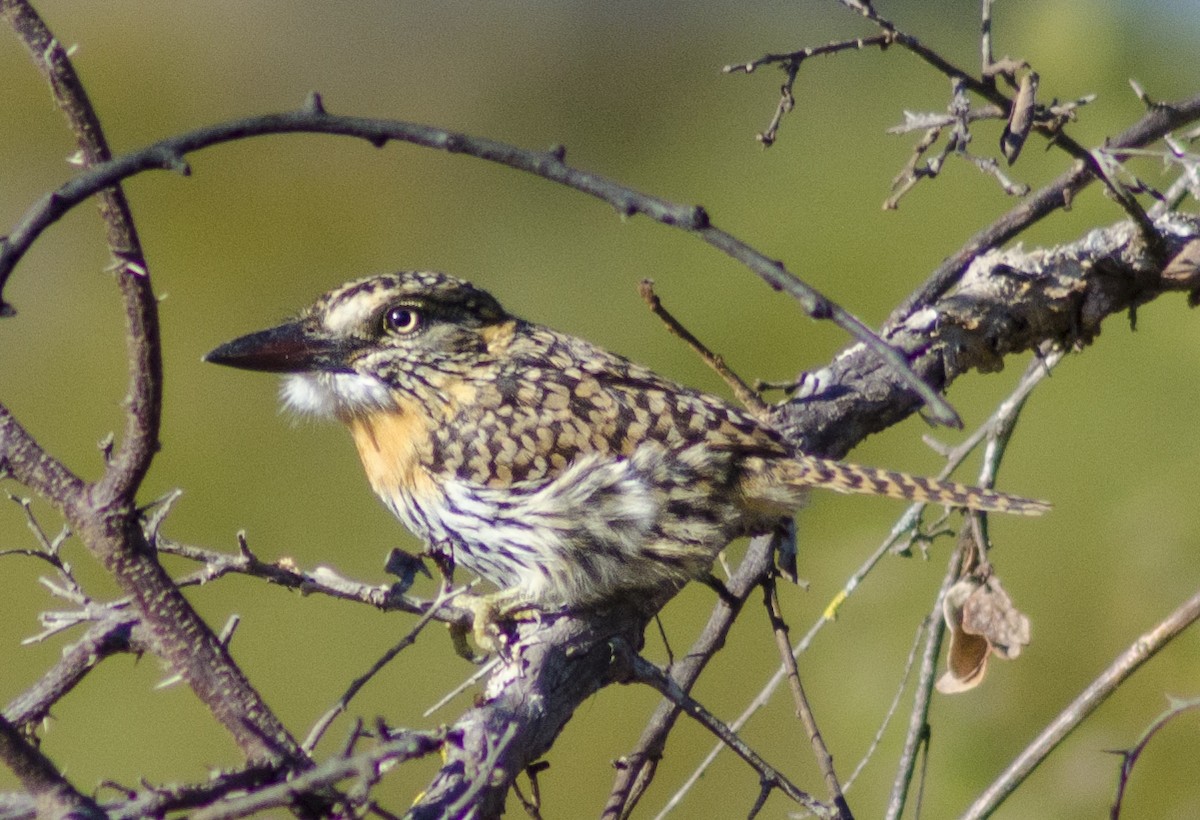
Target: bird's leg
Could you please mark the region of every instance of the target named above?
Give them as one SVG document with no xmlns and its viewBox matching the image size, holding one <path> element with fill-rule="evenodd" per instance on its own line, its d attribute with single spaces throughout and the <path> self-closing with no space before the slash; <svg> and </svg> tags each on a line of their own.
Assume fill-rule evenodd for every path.
<svg viewBox="0 0 1200 820">
<path fill-rule="evenodd" d="M 502 654 L 509 643 L 509 636 L 502 624 L 503 621 L 532 619 L 540 622 L 542 612 L 534 603 L 527 601 L 519 589 L 508 589 L 484 595 L 467 592 L 459 593 L 455 598 L 455 603 L 472 613 L 472 625 L 470 631 L 463 624 L 450 624 L 452 642 L 457 654 L 473 663 L 481 663 L 486 655 L 494 653 Z M 426 553 L 439 569 L 447 589 L 451 586 L 455 566 L 453 542 L 440 542 L 427 546 Z M 467 639 L 468 631 L 476 646 L 485 653 L 481 656 L 472 650 Z"/>
<path fill-rule="evenodd" d="M 496 653 L 503 655 L 512 640 L 503 622 L 530 621 L 540 624 L 544 613 L 537 604 L 526 599 L 520 590 L 508 589 L 485 595 L 466 593 L 457 597 L 456 602 L 471 612 L 473 617 L 471 636 L 476 646 L 486 654 Z M 470 650 L 466 642 L 466 629 L 460 626 L 453 628 L 457 633 L 454 637 L 456 651 L 462 656 L 474 661 L 480 660 Z"/>
<path fill-rule="evenodd" d="M 448 624 L 452 643 L 456 654 L 472 663 L 481 664 L 489 653 L 496 651 L 497 647 L 490 633 L 500 634 L 495 622 L 494 607 L 488 600 L 493 596 L 482 596 L 469 592 L 461 592 L 455 596 L 455 604 L 472 613 L 472 628 L 457 622 Z M 442 577 L 443 591 L 448 591 L 453 584 L 455 565 L 453 554 L 453 544 L 449 542 L 428 543 L 424 554 L 434 563 Z M 468 633 L 473 633 L 476 645 L 485 653 L 481 655 L 473 650 L 468 641 Z"/>
</svg>

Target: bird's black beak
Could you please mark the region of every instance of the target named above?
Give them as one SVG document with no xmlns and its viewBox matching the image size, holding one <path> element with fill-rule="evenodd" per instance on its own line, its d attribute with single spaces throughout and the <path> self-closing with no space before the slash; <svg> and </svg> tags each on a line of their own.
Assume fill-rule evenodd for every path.
<svg viewBox="0 0 1200 820">
<path fill-rule="evenodd" d="M 350 340 L 333 339 L 315 334 L 298 322 L 291 322 L 272 328 L 243 336 L 221 345 L 204 356 L 203 361 L 249 370 L 278 373 L 296 373 L 317 371 L 350 372 L 347 360 L 356 347 Z"/>
</svg>

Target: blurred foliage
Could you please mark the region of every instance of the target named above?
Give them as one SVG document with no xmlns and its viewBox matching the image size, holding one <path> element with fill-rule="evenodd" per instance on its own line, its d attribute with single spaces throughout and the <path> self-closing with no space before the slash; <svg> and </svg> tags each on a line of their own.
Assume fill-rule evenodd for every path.
<svg viewBox="0 0 1200 820">
<path fill-rule="evenodd" d="M 74 59 L 117 153 L 214 121 L 295 107 L 317 89 L 332 112 L 412 119 L 538 148 L 565 143 L 568 161 L 656 195 L 705 205 L 716 220 L 873 324 L 950 252 L 1013 204 L 985 177 L 957 162 L 886 214 L 879 209 L 914 140 L 883 134 L 907 110 L 942 110 L 949 84 L 898 48 L 806 63 L 777 145 L 765 152 L 753 141 L 775 108 L 780 73 L 722 76 L 721 65 L 871 31 L 834 3 L 503 3 L 55 2 L 37 4 Z M 692 238 L 636 218 L 628 221 L 566 189 L 466 158 L 317 136 L 260 138 L 192 155 L 192 177 L 147 173 L 126 186 L 162 301 L 167 381 L 163 443 L 143 499 L 180 487 L 186 492 L 164 529 L 176 539 L 232 550 L 240 528 L 257 552 L 380 582 L 387 548 L 416 545 L 371 496 L 342 430 L 291 424 L 279 415 L 271 379 L 201 365 L 200 355 L 223 340 L 274 321 L 340 281 L 383 269 L 432 267 L 477 280 L 516 312 L 601 343 L 688 383 L 722 392 L 724 387 L 644 310 L 634 285 L 652 276 L 666 305 L 747 377 L 783 378 L 824 363 L 846 340 Z M 1136 335 L 1117 317 L 1096 345 L 1067 361 L 1031 400 L 1001 475 L 1004 488 L 1054 500 L 1057 509 L 1043 521 L 993 521 L 996 564 L 1018 606 L 1033 619 L 1033 643 L 1016 663 L 996 663 L 978 691 L 936 699 L 925 808 L 935 818 L 959 811 L 1112 657 L 1194 590 L 1200 571 L 1200 506 L 1195 503 L 1197 369 L 1200 329 L 1179 298 L 1142 309 Z M 124 379 L 119 305 L 94 211 L 81 207 L 51 229 L 18 268 L 5 294 L 21 313 L 0 323 L 0 399 L 58 456 L 89 478 L 100 471 L 95 442 L 119 425 Z M 1200 24 L 1190 1 L 1046 0 L 995 5 L 996 52 L 1030 60 L 1040 73 L 1042 98 L 1100 94 L 1071 134 L 1096 145 L 1141 114 L 1125 80 L 1134 76 L 1158 100 L 1196 93 L 1195 50 Z M 298 736 L 412 621 L 230 578 L 188 594 L 213 625 L 242 614 L 232 648 L 251 678 Z M 207 767 L 237 764 L 235 747 L 184 688 L 152 689 L 165 674 L 153 658 L 112 660 L 55 709 L 43 746 L 76 782 L 201 779 Z M 898 682 L 914 631 L 934 595 L 950 540 L 923 559 L 888 559 L 801 661 L 806 687 L 843 775 L 865 750 Z M 1098 817 L 1111 799 L 1118 760 L 1105 751 L 1130 745 L 1171 694 L 1196 695 L 1200 638 L 1188 633 L 1152 663 L 1051 757 L 998 816 Z M 0 33 L 0 225 L 11 225 L 43 193 L 71 176 L 69 135 L 19 44 Z M 628 751 L 656 699 L 647 689 L 609 688 L 578 712 L 540 780 L 548 816 L 597 813 L 611 782 L 610 760 Z M 785 607 L 796 636 L 813 622 L 850 572 L 885 535 L 899 507 L 883 500 L 818 497 L 799 522 L 808 592 L 785 590 Z M 424 720 L 422 710 L 471 671 L 433 628 L 357 698 L 354 712 L 414 727 L 451 719 L 465 699 Z M 23 647 L 42 609 L 61 607 L 36 580 L 44 567 L 15 557 L 0 559 L 0 705 L 9 701 L 53 662 L 64 639 Z M 1155 740 L 1129 788 L 1127 816 L 1188 817 L 1200 813 L 1194 719 L 1186 718 Z M 737 715 L 777 665 L 763 616 L 749 611 L 697 693 L 720 717 Z M 881 2 L 880 12 L 969 68 L 977 64 L 978 3 Z M 764 756 L 820 792 L 802 732 L 782 696 L 744 732 Z M 684 803 L 686 816 L 743 814 L 757 790 L 753 773 L 726 754 Z M 939 468 L 916 419 L 864 444 L 856 459 L 926 473 Z M 1096 188 L 1025 236 L 1026 244 L 1064 242 L 1122 215 Z M 658 806 L 712 744 L 704 731 L 681 723 L 647 802 Z M 885 800 L 902 729 L 894 726 L 849 799 L 861 817 L 876 816 Z M 1021 362 L 1002 374 L 962 378 L 949 396 L 971 426 L 1014 386 Z M 689 588 L 663 617 L 675 651 L 686 647 L 712 604 L 710 591 Z M 1031 140 L 1013 175 L 1037 187 L 1067 168 L 1065 157 Z M 19 508 L 0 504 L 0 550 L 32 544 Z M 94 594 L 113 595 L 113 585 L 76 542 L 68 554 Z M 396 806 L 404 806 L 429 772 L 415 768 L 386 782 Z M 1001 126 L 982 125 L 973 150 L 991 154 Z M 44 506 L 34 505 L 49 531 L 61 525 Z"/>
</svg>

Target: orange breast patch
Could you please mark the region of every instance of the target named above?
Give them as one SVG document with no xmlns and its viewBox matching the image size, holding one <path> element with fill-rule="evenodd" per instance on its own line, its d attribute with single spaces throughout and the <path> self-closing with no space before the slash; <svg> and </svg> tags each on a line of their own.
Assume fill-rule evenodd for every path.
<svg viewBox="0 0 1200 820">
<path fill-rule="evenodd" d="M 382 497 L 391 497 L 401 486 L 418 495 L 431 481 L 421 464 L 422 456 L 428 453 L 430 444 L 428 424 L 424 417 L 410 408 L 399 407 L 395 412 L 381 412 L 349 419 L 347 422 L 369 481 L 375 492 Z"/>
</svg>

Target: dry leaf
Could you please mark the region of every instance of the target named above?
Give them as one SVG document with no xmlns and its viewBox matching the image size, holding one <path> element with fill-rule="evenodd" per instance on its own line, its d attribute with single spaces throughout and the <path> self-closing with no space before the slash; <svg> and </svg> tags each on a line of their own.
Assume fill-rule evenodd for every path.
<svg viewBox="0 0 1200 820">
<path fill-rule="evenodd" d="M 1018 657 L 1023 647 L 1030 642 L 1030 620 L 1014 606 L 1011 599 L 1004 590 L 998 577 L 993 574 L 988 576 L 983 585 L 967 598 L 963 606 L 962 625 L 964 631 L 985 637 L 997 655 L 1006 659 L 1012 659 Z"/>
<path fill-rule="evenodd" d="M 971 576 L 959 580 L 948 592 L 943 603 L 943 614 L 950 632 L 946 672 L 937 682 L 937 690 L 948 695 L 969 690 L 980 684 L 986 675 L 988 657 L 992 652 L 1005 659 L 1016 658 L 1030 639 L 1030 623 L 1028 618 L 1013 606 L 1011 599 L 1004 590 L 997 576 L 990 574 L 984 579 Z"/>
</svg>

